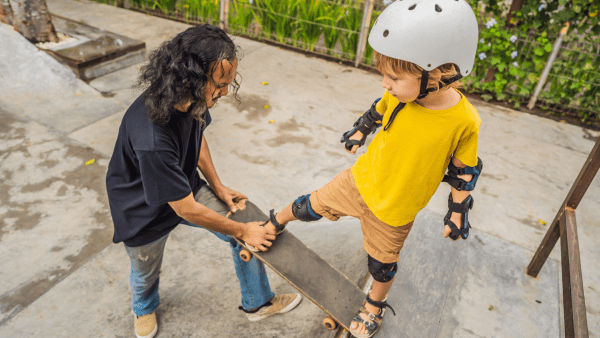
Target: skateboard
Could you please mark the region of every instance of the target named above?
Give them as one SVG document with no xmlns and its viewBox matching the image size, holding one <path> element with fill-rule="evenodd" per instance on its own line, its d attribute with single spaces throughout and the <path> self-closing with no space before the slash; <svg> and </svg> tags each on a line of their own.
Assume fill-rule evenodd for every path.
<svg viewBox="0 0 600 338">
<path fill-rule="evenodd" d="M 340 325 L 349 332 L 349 325 L 366 298 L 366 294 L 354 283 L 313 251 L 286 229 L 272 242 L 272 246 L 266 251 L 251 252 L 242 240 L 236 239 L 245 249 L 239 255 L 245 261 L 249 261 L 253 255 L 270 268 L 325 312 L 327 316 L 322 323 L 330 330 L 336 329 Z M 269 217 L 250 201 L 244 200 L 238 203 L 239 210 L 235 213 L 229 213 L 227 217 L 238 222 L 244 223 L 257 221 L 264 222 L 268 221 Z"/>
</svg>

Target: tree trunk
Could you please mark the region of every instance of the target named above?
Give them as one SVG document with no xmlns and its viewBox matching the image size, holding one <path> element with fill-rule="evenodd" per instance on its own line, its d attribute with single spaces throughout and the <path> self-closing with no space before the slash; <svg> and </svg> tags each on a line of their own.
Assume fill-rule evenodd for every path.
<svg viewBox="0 0 600 338">
<path fill-rule="evenodd" d="M 13 15 L 12 8 L 11 8 L 9 0 L 0 0 L 0 22 L 5 23 L 3 24 L 13 25 Z"/>
<path fill-rule="evenodd" d="M 58 37 L 52 23 L 50 14 L 47 8 L 46 1 L 44 0 L 9 0 L 13 11 L 13 24 L 16 30 L 20 32 L 23 36 L 33 43 L 42 42 L 58 42 Z"/>
<path fill-rule="evenodd" d="M 515 16 L 517 12 L 521 10 L 526 0 L 512 0 L 511 6 L 507 15 L 505 23 L 505 26 L 509 27 L 513 27 L 516 25 L 510 22 Z"/>
</svg>

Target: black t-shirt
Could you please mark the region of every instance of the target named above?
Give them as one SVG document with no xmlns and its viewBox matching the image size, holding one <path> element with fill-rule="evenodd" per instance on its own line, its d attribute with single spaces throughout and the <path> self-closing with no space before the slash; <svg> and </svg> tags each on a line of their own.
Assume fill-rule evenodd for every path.
<svg viewBox="0 0 600 338">
<path fill-rule="evenodd" d="M 113 243 L 125 242 L 127 246 L 134 247 L 151 243 L 173 230 L 182 220 L 167 203 L 176 201 L 198 191 L 206 182 L 200 178 L 197 169 L 203 130 L 211 121 L 210 113 L 206 110 L 203 123 L 193 119 L 191 115 L 175 110 L 168 124 L 154 124 L 147 118 L 143 94 L 134 101 L 126 112 L 122 121 L 112 157 L 109 164 L 106 181 L 109 203 L 115 229 Z"/>
</svg>

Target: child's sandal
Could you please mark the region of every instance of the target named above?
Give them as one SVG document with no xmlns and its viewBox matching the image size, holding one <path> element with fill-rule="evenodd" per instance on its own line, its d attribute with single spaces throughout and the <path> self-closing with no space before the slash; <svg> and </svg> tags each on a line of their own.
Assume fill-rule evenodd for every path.
<svg viewBox="0 0 600 338">
<path fill-rule="evenodd" d="M 350 333 L 355 337 L 360 338 L 369 338 L 373 336 L 378 330 L 381 324 L 386 308 L 390 308 L 395 316 L 395 310 L 386 302 L 387 298 L 380 302 L 372 300 L 368 294 L 365 301 L 381 310 L 378 315 L 369 312 L 364 306 L 360 309 L 355 317 L 352 322 L 362 323 L 367 331 L 366 335 L 357 333 L 355 329 L 350 329 Z M 362 319 L 361 314 L 367 315 L 369 321 Z"/>
</svg>

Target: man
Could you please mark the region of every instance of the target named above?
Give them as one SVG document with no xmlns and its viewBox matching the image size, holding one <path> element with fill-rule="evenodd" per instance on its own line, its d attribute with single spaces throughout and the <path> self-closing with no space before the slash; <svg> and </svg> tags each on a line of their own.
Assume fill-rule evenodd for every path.
<svg viewBox="0 0 600 338">
<path fill-rule="evenodd" d="M 138 85 L 147 89 L 128 109 L 122 121 L 106 179 L 109 202 L 115 230 L 113 242 L 123 242 L 131 261 L 131 284 L 135 331 L 138 338 L 153 338 L 158 328 L 155 311 L 159 304 L 158 286 L 164 248 L 169 233 L 180 223 L 207 229 L 224 241 L 229 242 L 233 251 L 234 263 L 241 289 L 243 310 L 250 321 L 256 321 L 274 314 L 287 312 L 297 306 L 301 299 L 299 294 L 275 295 L 271 292 L 264 267 L 256 258 L 244 263 L 239 256 L 241 249 L 233 237 L 239 238 L 261 250 L 267 250 L 276 233 L 261 226 L 261 222 L 239 223 L 225 217 L 226 213 L 236 211 L 236 203 L 247 196 L 223 186 L 217 174 L 203 132 L 212 120 L 208 109 L 214 105 L 220 97 L 227 95 L 230 84 L 237 94 L 239 83 L 235 80 L 238 62 L 236 46 L 223 30 L 208 24 L 188 29 L 162 45 L 150 55 L 148 64 L 142 68 Z M 209 184 L 199 177 L 198 167 Z"/>
</svg>

